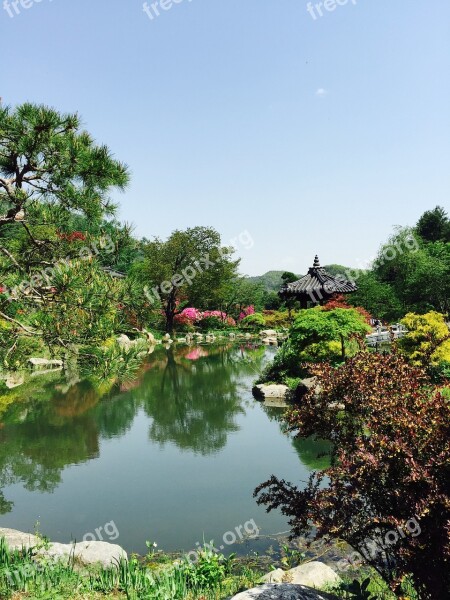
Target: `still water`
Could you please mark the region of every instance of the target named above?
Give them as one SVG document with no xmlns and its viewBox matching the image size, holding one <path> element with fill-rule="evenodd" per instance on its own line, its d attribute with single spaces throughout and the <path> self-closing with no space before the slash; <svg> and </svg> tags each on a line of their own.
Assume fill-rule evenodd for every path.
<svg viewBox="0 0 450 600">
<path fill-rule="evenodd" d="M 0 526 L 32 532 L 38 521 L 40 531 L 56 542 L 81 541 L 86 534 L 118 543 L 128 551 L 146 553 L 145 540 L 155 542 L 165 551 L 190 550 L 199 542 L 214 540 L 218 546 L 224 535 L 253 519 L 264 536 L 287 530 L 286 519 L 277 513 L 267 514 L 252 498 L 253 489 L 273 473 L 299 485 L 306 481 L 311 470 L 322 465 L 317 456 L 321 449 L 318 442 L 293 440 L 281 430 L 282 408 L 267 407 L 252 398 L 251 385 L 273 354 L 273 349 L 235 346 L 159 349 L 150 357 L 135 382 L 105 395 L 88 382 L 71 385 L 49 382 L 44 393 L 31 393 L 28 400 L 12 406 L 0 422 Z M 101 528 L 108 524 L 108 536 Z"/>
</svg>

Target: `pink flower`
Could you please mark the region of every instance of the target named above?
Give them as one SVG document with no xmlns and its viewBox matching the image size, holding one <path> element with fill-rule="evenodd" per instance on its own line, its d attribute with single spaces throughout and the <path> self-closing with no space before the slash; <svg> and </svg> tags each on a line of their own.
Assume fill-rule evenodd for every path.
<svg viewBox="0 0 450 600">
<path fill-rule="evenodd" d="M 255 309 L 253 305 L 251 305 L 243 309 L 239 316 L 239 321 L 243 319 L 247 316 L 255 313 Z"/>
</svg>

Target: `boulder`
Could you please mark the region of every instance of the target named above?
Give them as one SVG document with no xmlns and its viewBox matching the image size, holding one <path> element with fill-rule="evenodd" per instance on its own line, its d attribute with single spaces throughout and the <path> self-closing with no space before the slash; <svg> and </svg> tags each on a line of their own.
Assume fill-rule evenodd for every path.
<svg viewBox="0 0 450 600">
<path fill-rule="evenodd" d="M 321 562 L 317 561 L 312 561 L 296 567 L 287 571 L 284 580 L 294 584 L 298 584 L 315 588 L 322 588 L 327 586 L 338 585 L 342 580 L 332 568 Z"/>
<path fill-rule="evenodd" d="M 128 351 L 134 344 L 134 343 L 126 334 L 122 334 L 117 338 L 117 342 L 120 348 L 125 350 Z"/>
<path fill-rule="evenodd" d="M 264 338 L 262 341 L 263 344 L 273 346 L 277 346 L 278 344 L 278 339 L 276 338 Z"/>
<path fill-rule="evenodd" d="M 289 390 L 288 386 L 281 384 L 272 384 L 268 385 L 264 384 L 257 384 L 253 389 L 253 393 L 256 398 L 260 399 L 273 398 L 277 398 L 284 399 L 288 394 Z"/>
<path fill-rule="evenodd" d="M 40 542 L 39 538 L 34 535 L 28 533 L 24 533 L 16 530 L 5 528 L 0 528 L 0 538 L 4 537 L 7 544 L 10 550 L 21 550 L 22 548 L 27 549 L 38 546 Z"/>
<path fill-rule="evenodd" d="M 34 535 L 10 529 L 0 528 L 0 538 L 4 537 L 7 545 L 12 550 L 18 550 L 38 547 L 39 549 L 37 553 L 39 556 L 61 561 L 65 561 L 74 556 L 77 560 L 78 564 L 85 566 L 99 564 L 105 567 L 113 566 L 122 558 L 127 561 L 127 554 L 120 546 L 106 542 L 100 541 L 85 541 L 77 543 L 62 544 L 58 543 L 51 543 L 47 546 L 42 547 L 42 541 Z"/>
<path fill-rule="evenodd" d="M 49 369 L 53 368 L 57 369 L 61 369 L 63 366 L 63 361 L 59 360 L 50 360 L 42 358 L 31 358 L 27 361 L 33 368 L 38 369 L 44 368 Z"/>
<path fill-rule="evenodd" d="M 156 338 L 155 337 L 152 333 L 145 329 L 143 329 L 143 333 L 146 337 L 147 342 L 151 345 L 155 345 L 157 342 Z"/>
<path fill-rule="evenodd" d="M 284 579 L 286 573 L 283 569 L 279 568 L 268 573 L 261 578 L 261 582 L 264 583 L 282 583 Z"/>
<path fill-rule="evenodd" d="M 8 389 L 13 389 L 20 386 L 24 384 L 25 380 L 25 378 L 23 374 L 11 372 L 6 375 L 5 380 L 5 384 Z"/>
<path fill-rule="evenodd" d="M 274 330 L 262 330 L 259 335 L 263 338 L 276 338 L 277 336 L 277 332 Z"/>
<path fill-rule="evenodd" d="M 37 553 L 41 556 L 64 562 L 73 556 L 77 562 L 83 566 L 96 565 L 100 565 L 106 568 L 116 565 L 122 559 L 127 560 L 127 554 L 120 546 L 102 541 L 85 541 L 74 544 L 62 544 L 56 543 L 50 544 L 48 549 L 43 548 Z"/>
<path fill-rule="evenodd" d="M 292 584 L 280 583 L 268 583 L 235 595 L 231 600 L 337 600 L 336 596 L 321 592 L 305 586 Z"/>
</svg>

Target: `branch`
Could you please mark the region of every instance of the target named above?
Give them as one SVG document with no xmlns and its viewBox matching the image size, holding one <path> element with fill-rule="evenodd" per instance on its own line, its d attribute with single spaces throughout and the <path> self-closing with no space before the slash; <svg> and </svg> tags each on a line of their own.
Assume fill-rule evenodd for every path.
<svg viewBox="0 0 450 600">
<path fill-rule="evenodd" d="M 34 335 L 41 336 L 44 334 L 40 333 L 30 329 L 18 321 L 8 316 L 2 312 L 0 310 L 0 316 L 9 322 L 13 323 L 17 325 L 23 330 L 27 333 Z"/>
</svg>

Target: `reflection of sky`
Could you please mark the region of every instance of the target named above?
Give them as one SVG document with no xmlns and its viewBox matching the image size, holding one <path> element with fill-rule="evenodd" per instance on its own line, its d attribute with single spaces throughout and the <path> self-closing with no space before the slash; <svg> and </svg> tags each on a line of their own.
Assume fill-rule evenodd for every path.
<svg viewBox="0 0 450 600">
<path fill-rule="evenodd" d="M 160 434 L 165 434 L 164 403 L 172 400 L 165 393 L 158 399 L 158 386 L 151 385 L 163 372 L 163 364 L 147 372 L 141 387 L 114 398 L 104 400 L 81 416 L 71 417 L 73 428 L 78 419 L 98 435 L 99 450 L 95 458 L 62 468 L 60 481 L 53 492 L 26 491 L 20 482 L 4 487 L 5 498 L 14 502 L 13 512 L 1 517 L 1 526 L 32 531 L 35 521 L 40 520 L 42 531 L 56 541 L 68 541 L 72 536 L 78 539 L 113 519 L 121 534 L 117 542 L 129 550 L 145 552 L 145 540 L 155 541 L 165 550 L 190 549 L 198 541 L 222 538 L 223 534 L 253 518 L 266 534 L 286 530 L 286 520 L 276 512 L 267 515 L 262 507 L 257 506 L 252 496 L 253 489 L 273 473 L 294 482 L 307 479 L 308 469 L 302 466 L 290 439 L 281 433 L 278 421 L 269 419 L 263 407 L 252 398 L 250 390 L 254 377 L 245 360 L 222 364 L 216 357 L 202 357 L 208 370 L 202 373 L 204 387 L 198 386 L 198 400 L 189 375 L 180 378 L 179 399 L 190 407 L 187 413 L 181 413 L 182 423 L 200 425 L 200 436 L 226 436 L 220 446 L 205 453 L 191 450 L 204 441 L 206 450 L 212 441 L 193 439 L 190 448 L 189 431 L 180 440 L 188 446 L 180 447 L 170 421 L 167 425 L 168 439 L 164 444 L 153 441 L 149 435 L 156 425 Z M 30 439 L 29 455 L 36 461 L 51 460 L 53 448 L 48 415 L 26 425 L 28 430 L 19 451 L 27 451 L 26 439 Z M 224 375 L 231 369 L 236 382 L 238 405 L 220 395 L 222 377 L 229 387 L 229 377 Z M 64 438 L 54 438 L 53 443 L 68 447 L 66 460 L 70 463 L 71 443 L 66 416 Z M 76 438 L 81 452 L 84 442 L 82 430 L 78 429 Z M 157 425 L 150 408 L 157 407 Z M 222 414 L 225 407 L 233 409 L 230 415 Z M 55 436 L 58 429 L 57 423 L 50 426 Z M 201 428 L 202 414 L 206 420 Z M 212 394 L 207 394 L 210 382 Z M 61 399 L 57 408 L 61 413 Z"/>
</svg>

